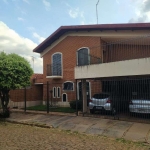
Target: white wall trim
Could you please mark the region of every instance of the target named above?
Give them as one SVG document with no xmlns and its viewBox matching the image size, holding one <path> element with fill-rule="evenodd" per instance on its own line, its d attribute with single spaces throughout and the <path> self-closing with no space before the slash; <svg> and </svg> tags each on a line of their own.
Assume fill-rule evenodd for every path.
<svg viewBox="0 0 150 150">
<path fill-rule="evenodd" d="M 96 64 L 85 66 L 81 66 L 75 67 L 75 79 L 87 79 L 94 78 L 111 77 L 127 76 L 144 75 L 150 75 L 150 57 L 146 58 L 143 58 L 127 60 L 122 61 L 112 62 L 100 64 Z"/>
</svg>

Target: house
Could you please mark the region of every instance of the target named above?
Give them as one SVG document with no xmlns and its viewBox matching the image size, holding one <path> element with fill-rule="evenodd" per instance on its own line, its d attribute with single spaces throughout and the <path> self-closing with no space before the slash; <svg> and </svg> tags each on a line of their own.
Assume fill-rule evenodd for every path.
<svg viewBox="0 0 150 150">
<path fill-rule="evenodd" d="M 10 99 L 9 106 L 15 108 L 24 108 L 25 104 L 25 99 L 26 101 L 26 105 L 27 107 L 34 106 L 42 104 L 43 100 L 43 74 L 33 74 L 31 77 L 31 85 L 28 87 L 19 89 L 11 90 L 9 94 L 10 95 Z"/>
<path fill-rule="evenodd" d="M 35 48 L 32 52 L 40 53 L 41 57 L 43 57 L 43 84 L 49 83 L 49 91 L 53 100 L 64 106 L 68 106 L 70 101 L 75 100 L 77 96 L 78 100 L 83 96 L 84 102 L 86 106 L 86 97 L 90 98 L 92 94 L 104 91 L 109 92 L 111 88 L 111 90 L 117 89 L 117 87 L 121 83 L 122 86 L 118 88 L 127 90 L 131 80 L 132 79 L 134 85 L 134 89 L 131 89 L 129 93 L 136 93 L 137 83 L 141 84 L 141 80 L 147 78 L 150 74 L 150 50 L 149 52 L 150 44 L 150 39 L 149 35 L 150 29 L 150 23 L 130 23 L 126 24 L 105 24 L 89 25 L 67 26 L 62 26 L 59 28 L 44 41 Z M 46 85 L 43 89 L 43 99 L 45 103 L 47 95 Z M 139 79 L 139 82 L 135 82 L 135 79 Z M 127 85 L 125 81 L 129 81 Z M 84 89 L 82 85 L 86 85 Z M 115 82 L 117 86 L 114 87 Z"/>
</svg>

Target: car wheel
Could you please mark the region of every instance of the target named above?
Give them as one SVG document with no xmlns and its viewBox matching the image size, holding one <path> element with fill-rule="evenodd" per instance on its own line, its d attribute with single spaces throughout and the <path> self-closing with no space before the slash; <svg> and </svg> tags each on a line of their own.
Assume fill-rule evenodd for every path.
<svg viewBox="0 0 150 150">
<path fill-rule="evenodd" d="M 93 114 L 94 114 L 94 110 L 92 109 L 90 109 L 90 113 Z"/>
</svg>

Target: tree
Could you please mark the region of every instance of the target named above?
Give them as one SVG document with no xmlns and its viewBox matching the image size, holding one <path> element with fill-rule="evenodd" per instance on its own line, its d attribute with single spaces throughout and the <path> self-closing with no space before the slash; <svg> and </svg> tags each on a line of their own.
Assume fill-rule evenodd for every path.
<svg viewBox="0 0 150 150">
<path fill-rule="evenodd" d="M 0 97 L 3 110 L 3 113 L 6 113 L 9 101 L 9 91 L 13 89 L 21 88 L 30 85 L 30 78 L 33 73 L 33 71 L 28 61 L 24 58 L 16 54 L 7 54 L 3 52 L 1 52 L 0 55 Z"/>
</svg>

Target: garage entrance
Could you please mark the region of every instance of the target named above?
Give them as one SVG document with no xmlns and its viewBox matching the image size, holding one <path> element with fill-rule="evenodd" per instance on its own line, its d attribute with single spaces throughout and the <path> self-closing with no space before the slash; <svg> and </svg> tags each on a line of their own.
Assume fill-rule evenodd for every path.
<svg viewBox="0 0 150 150">
<path fill-rule="evenodd" d="M 92 79 L 91 84 L 91 99 L 89 99 L 89 110 L 88 114 L 93 116 L 96 117 L 100 117 L 116 119 L 136 121 L 146 121 L 150 122 L 150 78 L 148 77 L 121 77 L 119 78 L 115 78 L 97 79 L 93 81 Z M 99 86 L 97 86 L 97 83 L 99 83 Z"/>
</svg>

